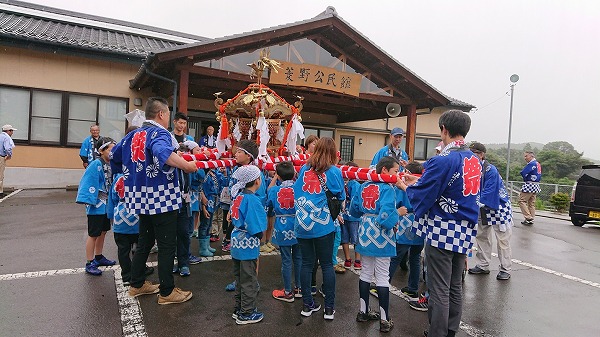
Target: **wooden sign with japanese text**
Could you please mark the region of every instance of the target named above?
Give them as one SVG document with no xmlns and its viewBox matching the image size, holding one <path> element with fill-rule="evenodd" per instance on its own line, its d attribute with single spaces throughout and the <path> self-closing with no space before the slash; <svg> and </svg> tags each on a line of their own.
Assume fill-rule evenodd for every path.
<svg viewBox="0 0 600 337">
<path fill-rule="evenodd" d="M 269 84 L 283 84 L 293 86 L 300 86 L 323 89 L 346 94 L 358 97 L 360 92 L 361 78 L 361 74 L 343 72 L 336 69 L 310 64 L 298 64 L 276 60 L 281 63 L 281 68 L 277 72 L 270 70 Z"/>
</svg>

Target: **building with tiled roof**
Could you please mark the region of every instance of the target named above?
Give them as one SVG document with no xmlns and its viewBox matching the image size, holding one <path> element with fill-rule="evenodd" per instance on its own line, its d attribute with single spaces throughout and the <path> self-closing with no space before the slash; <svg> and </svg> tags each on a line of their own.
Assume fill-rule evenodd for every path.
<svg viewBox="0 0 600 337">
<path fill-rule="evenodd" d="M 187 113 L 190 119 L 188 132 L 197 139 L 208 125 L 218 126 L 214 114 L 213 93 L 221 91 L 226 100 L 256 80 L 250 78 L 247 64 L 255 61 L 262 48 L 269 47 L 271 56 L 287 66 L 288 78 L 282 81 L 266 74 L 262 81 L 287 100 L 298 96 L 304 97 L 303 123 L 307 134 L 333 137 L 338 144 L 343 160 L 352 160 L 363 166 L 368 165 L 374 152 L 385 145 L 390 128 L 399 126 L 407 130 L 406 149 L 412 159 L 424 160 L 434 153 L 440 136 L 436 121 L 440 113 L 450 108 L 468 111 L 474 106 L 447 96 L 398 61 L 341 18 L 332 7 L 310 19 L 214 39 L 118 20 L 10 0 L 0 0 L 0 98 L 0 124 L 11 124 L 18 129 L 13 135 L 17 148 L 7 170 L 6 186 L 61 186 L 78 183 L 83 167 L 78 152 L 82 140 L 89 135 L 90 124 L 100 124 L 101 135 L 121 139 L 126 126 L 124 114 L 142 106 L 147 97 L 158 95 L 167 97 L 175 110 Z M 292 83 L 292 69 L 301 69 L 329 73 L 328 86 L 309 81 Z M 352 93 L 337 87 L 335 78 L 354 78 Z M 399 116 L 394 118 L 387 116 L 390 104 L 398 108 Z"/>
</svg>

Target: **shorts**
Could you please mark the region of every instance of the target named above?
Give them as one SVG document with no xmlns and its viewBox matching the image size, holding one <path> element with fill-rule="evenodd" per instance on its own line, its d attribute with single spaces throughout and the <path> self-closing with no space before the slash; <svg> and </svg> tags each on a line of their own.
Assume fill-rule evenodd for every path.
<svg viewBox="0 0 600 337">
<path fill-rule="evenodd" d="M 341 243 L 344 244 L 351 244 L 355 245 L 358 244 L 358 228 L 359 222 L 357 221 L 352 221 L 346 220 L 341 226 Z"/>
<path fill-rule="evenodd" d="M 110 230 L 111 226 L 110 221 L 105 213 L 98 215 L 87 215 L 88 219 L 88 235 L 91 237 L 99 237 L 102 233 Z"/>
</svg>

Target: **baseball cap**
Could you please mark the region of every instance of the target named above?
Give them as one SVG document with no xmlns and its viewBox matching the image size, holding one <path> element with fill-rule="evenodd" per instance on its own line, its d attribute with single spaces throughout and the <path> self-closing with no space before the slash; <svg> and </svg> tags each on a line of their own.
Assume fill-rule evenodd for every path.
<svg viewBox="0 0 600 337">
<path fill-rule="evenodd" d="M 2 126 L 2 131 L 9 131 L 11 130 L 16 131 L 18 130 L 11 125 L 9 124 L 7 124 Z"/>
<path fill-rule="evenodd" d="M 478 142 L 473 142 L 469 147 L 470 150 L 474 152 L 479 152 L 486 153 L 486 148 L 483 144 Z"/>
<path fill-rule="evenodd" d="M 404 135 L 404 130 L 402 128 L 398 127 L 394 128 L 393 128 L 390 133 L 393 136 L 400 135 Z"/>
</svg>

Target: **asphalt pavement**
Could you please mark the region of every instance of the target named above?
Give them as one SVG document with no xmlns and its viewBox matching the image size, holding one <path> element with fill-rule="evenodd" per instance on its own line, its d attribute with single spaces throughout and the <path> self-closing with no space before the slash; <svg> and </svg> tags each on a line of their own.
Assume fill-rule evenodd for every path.
<svg viewBox="0 0 600 337">
<path fill-rule="evenodd" d="M 336 312 L 334 321 L 324 321 L 321 311 L 308 318 L 300 317 L 301 301 L 286 303 L 272 299 L 271 290 L 281 287 L 280 259 L 278 254 L 262 256 L 260 260 L 258 308 L 266 314 L 262 323 L 238 327 L 231 317 L 233 297 L 223 289 L 232 279 L 230 255 L 217 250 L 217 256 L 191 267 L 191 277 L 175 276 L 176 286 L 193 291 L 195 297 L 183 304 L 159 306 L 155 296 L 143 296 L 136 300 L 128 297 L 120 279 L 117 266 L 106 270 L 98 277 L 85 274 L 83 270 L 85 259 L 86 216 L 83 206 L 74 203 L 75 193 L 62 190 L 19 190 L 0 202 L 0 336 L 283 336 L 379 336 L 378 323 L 356 323 L 355 318 L 358 307 L 358 271 L 350 270 L 336 277 Z M 563 218 L 539 213 L 533 226 L 521 225 L 522 216 L 516 212 L 512 242 L 513 260 L 512 278 L 508 281 L 496 281 L 497 259 L 492 262 L 492 272 L 488 275 L 467 275 L 464 284 L 464 303 L 461 328 L 456 336 L 600 336 L 600 328 L 595 323 L 600 295 L 600 226 L 592 225 L 577 228 Z M 395 295 L 391 296 L 390 314 L 396 325 L 389 336 L 420 336 L 427 325 L 427 313 L 412 310 L 397 290 L 406 284 L 407 272 L 399 270 L 392 281 Z M 109 258 L 116 259 L 116 248 L 111 232 L 107 236 L 104 253 Z M 197 240 L 192 240 L 193 252 L 198 250 Z M 377 300 L 372 296 L 371 308 L 377 308 Z M 156 254 L 151 254 L 149 263 L 155 264 Z M 148 278 L 156 283 L 158 277 L 155 273 Z M 317 294 L 317 300 L 323 303 L 323 298 Z"/>
</svg>

